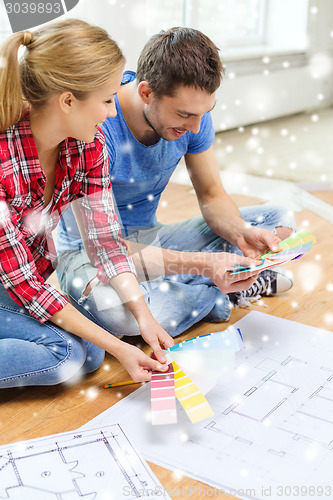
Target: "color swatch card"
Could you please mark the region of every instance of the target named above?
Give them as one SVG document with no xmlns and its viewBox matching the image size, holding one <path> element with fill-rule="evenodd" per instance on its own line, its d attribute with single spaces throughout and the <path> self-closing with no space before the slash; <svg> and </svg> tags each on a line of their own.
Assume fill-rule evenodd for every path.
<svg viewBox="0 0 333 500">
<path fill-rule="evenodd" d="M 166 373 L 152 372 L 151 393 L 152 425 L 177 423 L 176 406 L 176 397 L 181 404 L 192 423 L 198 422 L 213 415 L 214 413 L 204 395 L 215 386 L 218 379 L 222 376 L 224 381 L 230 376 L 234 368 L 235 352 L 243 349 L 244 345 L 240 330 L 231 327 L 224 331 L 201 336 L 177 344 L 165 351 L 169 368 Z"/>
<path fill-rule="evenodd" d="M 155 425 L 177 423 L 177 421 L 175 387 L 174 370 L 172 363 L 170 363 L 168 371 L 163 373 L 155 371 L 152 372 L 151 389 L 151 402 L 152 424 Z"/>
<path fill-rule="evenodd" d="M 170 353 L 174 353 L 178 351 L 184 352 L 187 351 L 205 351 L 215 349 L 224 350 L 224 349 L 237 351 L 244 348 L 244 342 L 240 330 L 230 327 L 223 331 L 199 336 L 177 344 L 167 349 L 166 352 Z"/>
<path fill-rule="evenodd" d="M 312 245 L 316 241 L 313 235 L 306 230 L 302 230 L 293 234 L 285 240 L 281 241 L 278 245 L 282 250 L 279 252 L 274 252 L 270 250 L 261 256 L 262 262 L 260 265 L 253 267 L 238 267 L 230 270 L 232 275 L 242 273 L 248 271 L 253 271 L 257 270 L 260 271 L 274 266 L 283 264 L 290 261 L 301 257 L 311 249 Z"/>
<path fill-rule="evenodd" d="M 192 423 L 196 423 L 215 414 L 213 411 L 205 397 L 188 375 L 186 375 L 182 369 L 173 361 L 172 365 L 173 365 L 175 380 L 175 392 L 178 400 L 186 412 Z"/>
<path fill-rule="evenodd" d="M 185 372 L 190 377 L 191 377 L 203 394 L 207 394 L 215 385 L 218 379 L 222 375 L 225 380 L 233 371 L 236 352 L 244 348 L 244 343 L 240 331 L 230 327 L 224 331 L 214 333 L 197 337 L 175 345 L 166 351 L 169 355 Z"/>
<path fill-rule="evenodd" d="M 186 373 L 188 377 L 192 379 L 201 392 L 205 395 L 215 386 L 218 379 L 222 376 L 224 381 L 227 381 L 233 372 L 235 361 L 235 351 L 231 350 L 211 350 L 203 352 L 197 351 L 174 352 L 172 355 L 173 361 L 183 368 L 181 369 Z"/>
</svg>

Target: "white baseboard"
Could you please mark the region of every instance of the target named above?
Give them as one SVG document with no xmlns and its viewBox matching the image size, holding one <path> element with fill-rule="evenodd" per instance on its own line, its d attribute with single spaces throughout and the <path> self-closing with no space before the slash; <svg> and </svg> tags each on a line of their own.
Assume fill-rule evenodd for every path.
<svg viewBox="0 0 333 500">
<path fill-rule="evenodd" d="M 265 77 L 263 73 L 237 76 L 233 79 L 225 79 L 217 92 L 217 104 L 212 113 L 214 125 L 216 132 L 235 128 L 301 112 L 311 109 L 316 109 L 332 104 L 332 76 L 328 74 L 327 78 L 316 79 L 312 77 L 309 65 L 283 70 L 273 71 Z"/>
</svg>

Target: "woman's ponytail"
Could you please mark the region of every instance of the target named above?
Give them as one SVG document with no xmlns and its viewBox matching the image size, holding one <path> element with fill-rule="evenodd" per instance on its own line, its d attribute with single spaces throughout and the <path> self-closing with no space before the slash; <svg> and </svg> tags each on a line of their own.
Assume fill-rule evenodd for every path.
<svg viewBox="0 0 333 500">
<path fill-rule="evenodd" d="M 0 132 L 2 132 L 15 123 L 21 118 L 23 110 L 25 106 L 21 82 L 20 69 L 18 59 L 18 51 L 21 45 L 28 47 L 31 43 L 33 39 L 33 34 L 28 31 L 13 34 L 4 42 L 0 48 Z"/>
<path fill-rule="evenodd" d="M 0 133 L 20 120 L 27 104 L 36 108 L 44 106 L 51 97 L 69 91 L 78 99 L 82 100 L 86 98 L 89 93 L 105 85 L 117 71 L 123 70 L 125 59 L 120 49 L 105 30 L 77 19 L 66 19 L 46 25 L 33 32 L 27 31 L 17 33 L 10 36 L 0 48 Z M 21 45 L 27 47 L 22 57 L 18 62 L 18 52 Z"/>
</svg>

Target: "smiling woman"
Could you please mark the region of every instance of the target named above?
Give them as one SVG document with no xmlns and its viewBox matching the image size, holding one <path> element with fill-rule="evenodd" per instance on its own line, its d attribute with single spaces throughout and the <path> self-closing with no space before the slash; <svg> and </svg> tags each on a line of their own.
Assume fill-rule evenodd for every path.
<svg viewBox="0 0 333 500">
<path fill-rule="evenodd" d="M 82 21 L 72 19 L 52 24 L 33 33 L 27 31 L 18 33 L 8 38 L 2 49 L 2 57 L 7 60 L 7 70 L 0 73 L 0 83 L 3 102 L 0 130 L 5 129 L 20 118 L 26 101 L 33 107 L 42 107 L 51 97 L 69 90 L 76 99 L 83 100 L 89 92 L 94 91 L 107 84 L 115 73 L 120 72 L 123 68 L 125 60 L 120 50 L 103 29 L 92 26 Z M 26 51 L 18 69 L 16 62 L 17 51 L 21 44 L 26 47 Z M 20 72 L 20 81 L 16 78 Z"/>
<path fill-rule="evenodd" d="M 110 80 L 110 81 L 98 89 L 90 92 L 84 100 L 78 99 L 70 92 L 65 93 L 61 98 L 61 104 L 62 110 L 65 116 L 66 120 L 62 120 L 63 126 L 67 125 L 68 127 L 66 135 L 70 137 L 75 137 L 79 140 L 86 142 L 92 142 L 100 124 L 104 122 L 107 117 L 114 117 L 116 114 L 115 104 L 113 99 L 120 85 L 122 75 L 122 71 L 118 70 Z"/>
<path fill-rule="evenodd" d="M 105 30 L 75 19 L 54 23 L 33 33 L 26 31 L 11 35 L 1 48 L 0 55 L 6 63 L 0 69 L 0 202 L 1 206 L 0 243 L 0 321 L 2 326 L 0 333 L 0 388 L 27 385 L 51 385 L 94 370 L 102 363 L 105 350 L 117 357 L 135 381 L 148 380 L 150 375 L 149 369 L 166 370 L 165 359 L 161 349 L 172 345 L 173 341 L 153 318 L 145 302 L 136 279 L 134 264 L 121 237 L 119 224 L 113 209 L 108 158 L 104 136 L 97 124 L 116 114 L 113 99 L 119 87 L 125 59 L 121 51 Z M 76 211 L 87 236 L 87 250 L 98 271 L 97 276 L 100 281 L 111 284 L 137 320 L 140 332 L 153 348 L 159 361 L 152 360 L 137 348 L 121 341 L 83 315 L 69 303 L 67 298 L 45 282 L 52 272 L 55 263 L 54 246 L 51 233 L 63 213 L 74 200 L 77 204 Z M 22 58 L 18 64 L 17 53 L 22 44 L 26 49 Z"/>
</svg>

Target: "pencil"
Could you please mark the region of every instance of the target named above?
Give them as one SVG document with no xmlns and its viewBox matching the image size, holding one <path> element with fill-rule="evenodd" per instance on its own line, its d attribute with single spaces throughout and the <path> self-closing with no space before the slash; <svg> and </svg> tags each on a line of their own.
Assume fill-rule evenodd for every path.
<svg viewBox="0 0 333 500">
<path fill-rule="evenodd" d="M 130 380 L 126 381 L 117 383 L 109 384 L 104 385 L 103 388 L 106 389 L 114 387 L 119 387 L 127 385 L 135 384 L 139 384 L 142 382 L 136 382 L 132 380 Z"/>
</svg>

